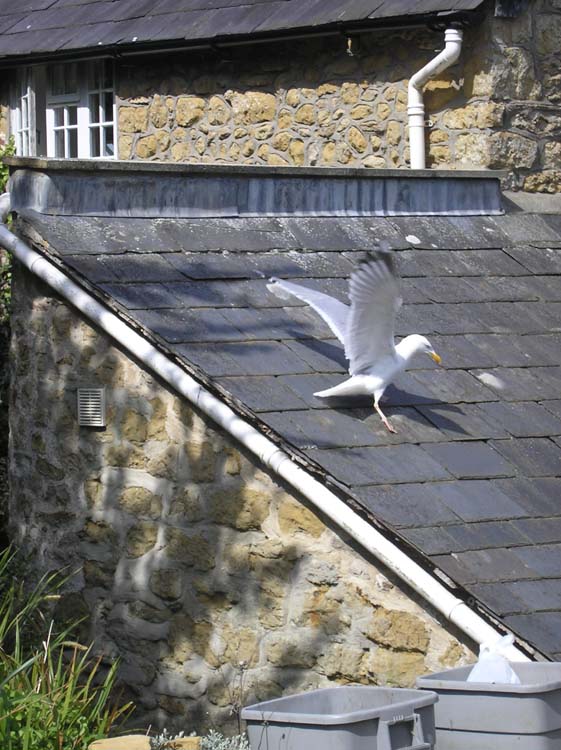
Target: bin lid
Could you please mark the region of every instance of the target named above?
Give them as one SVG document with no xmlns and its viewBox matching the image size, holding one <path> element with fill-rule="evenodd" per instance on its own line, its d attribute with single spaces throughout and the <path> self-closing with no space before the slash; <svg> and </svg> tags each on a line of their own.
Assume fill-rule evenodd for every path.
<svg viewBox="0 0 561 750">
<path fill-rule="evenodd" d="M 417 679 L 416 684 L 419 688 L 440 691 L 494 692 L 528 694 L 552 691 L 561 689 L 561 662 L 510 662 L 511 666 L 521 681 L 521 684 L 479 682 L 466 682 L 474 664 L 424 676 Z"/>
<path fill-rule="evenodd" d="M 347 685 L 330 688 L 324 688 L 255 704 L 242 709 L 241 718 L 248 721 L 289 724 L 311 724 L 330 725 L 354 723 L 376 718 L 381 719 L 395 718 L 397 714 L 405 716 L 413 713 L 416 709 L 436 703 L 438 699 L 437 694 L 430 691 L 357 685 Z"/>
</svg>

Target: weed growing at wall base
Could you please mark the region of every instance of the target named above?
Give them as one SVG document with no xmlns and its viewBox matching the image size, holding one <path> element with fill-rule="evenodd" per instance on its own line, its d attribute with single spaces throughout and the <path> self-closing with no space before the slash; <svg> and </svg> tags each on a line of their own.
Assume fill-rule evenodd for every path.
<svg viewBox="0 0 561 750">
<path fill-rule="evenodd" d="M 114 723 L 128 715 L 132 709 L 132 705 L 119 706 L 114 703 L 112 694 L 114 690 L 118 665 L 114 663 L 105 673 L 101 658 L 93 658 L 90 648 L 70 640 L 70 629 L 57 633 L 54 624 L 49 618 L 49 604 L 64 581 L 55 574 L 45 576 L 30 591 L 24 590 L 23 582 L 13 574 L 14 556 L 9 549 L 0 556 L 0 747 L 4 750 L 85 750 L 92 741 L 107 736 Z"/>
</svg>

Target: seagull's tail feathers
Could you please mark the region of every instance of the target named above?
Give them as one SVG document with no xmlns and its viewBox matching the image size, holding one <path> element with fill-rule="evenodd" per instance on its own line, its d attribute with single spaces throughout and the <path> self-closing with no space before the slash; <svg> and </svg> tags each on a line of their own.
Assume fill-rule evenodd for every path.
<svg viewBox="0 0 561 750">
<path fill-rule="evenodd" d="M 333 387 L 314 393 L 314 396 L 321 398 L 331 398 L 362 395 L 368 395 L 370 392 L 365 386 L 361 379 L 352 377 L 347 380 Z"/>
<path fill-rule="evenodd" d="M 267 289 L 278 297 L 282 299 L 290 299 L 291 293 L 282 287 L 282 283 L 279 279 L 275 277 L 271 277 L 267 285 Z"/>
</svg>

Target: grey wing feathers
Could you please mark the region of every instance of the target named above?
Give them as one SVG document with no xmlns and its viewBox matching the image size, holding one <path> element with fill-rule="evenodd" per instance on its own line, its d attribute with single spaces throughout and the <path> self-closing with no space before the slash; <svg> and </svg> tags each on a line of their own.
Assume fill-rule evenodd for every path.
<svg viewBox="0 0 561 750">
<path fill-rule="evenodd" d="M 347 321 L 349 314 L 349 307 L 333 297 L 308 287 L 275 278 L 271 278 L 267 288 L 273 293 L 282 298 L 287 298 L 291 295 L 305 302 L 320 315 L 329 326 L 338 339 L 344 344 L 345 332 L 347 328 Z"/>
<path fill-rule="evenodd" d="M 350 363 L 350 375 L 362 373 L 384 357 L 395 356 L 394 329 L 396 313 L 401 304 L 399 289 L 399 280 L 395 266 L 392 251 L 376 251 L 369 254 L 366 259 L 351 275 L 349 288 L 351 303 L 351 309 L 345 334 L 345 353 Z"/>
</svg>

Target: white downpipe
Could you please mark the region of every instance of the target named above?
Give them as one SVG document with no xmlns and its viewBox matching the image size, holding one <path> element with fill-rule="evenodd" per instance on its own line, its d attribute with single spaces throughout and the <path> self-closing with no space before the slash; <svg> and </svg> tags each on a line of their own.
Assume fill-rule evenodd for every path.
<svg viewBox="0 0 561 750">
<path fill-rule="evenodd" d="M 452 28 L 445 31 L 445 48 L 437 56 L 411 77 L 408 87 L 408 109 L 410 152 L 410 165 L 412 169 L 422 169 L 426 168 L 425 143 L 425 110 L 422 89 L 429 79 L 437 75 L 457 61 L 461 51 L 463 34 L 461 30 Z"/>
<path fill-rule="evenodd" d="M 0 228 L 0 245 L 13 253 L 16 258 L 133 355 L 206 414 L 314 505 L 318 509 L 403 580 L 474 641 L 478 643 L 496 639 L 501 634 L 461 600 L 448 591 L 440 582 L 356 513 L 331 491 L 294 462 L 289 455 L 238 415 L 180 367 L 169 359 L 116 315 L 103 306 L 64 274 L 52 263 L 21 241 L 2 224 Z M 507 655 L 512 661 L 529 661 L 528 657 L 513 645 Z M 4 217 L 9 209 L 9 203 L 2 195 L 0 205 Z"/>
</svg>

